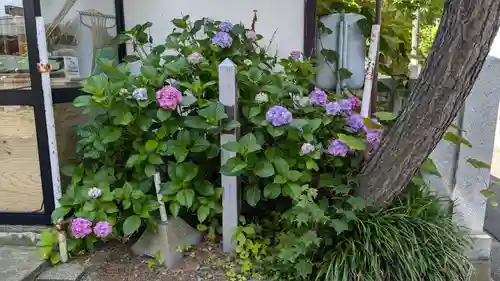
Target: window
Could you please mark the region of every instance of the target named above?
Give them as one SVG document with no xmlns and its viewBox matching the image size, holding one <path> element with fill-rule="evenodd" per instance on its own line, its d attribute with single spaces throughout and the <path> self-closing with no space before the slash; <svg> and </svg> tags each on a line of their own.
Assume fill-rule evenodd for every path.
<svg viewBox="0 0 500 281">
<path fill-rule="evenodd" d="M 31 85 L 30 79 L 29 64 L 27 54 L 27 46 L 24 16 L 24 10 L 22 6 L 22 0 L 0 0 L 0 90 L 5 89 L 30 89 Z"/>
<path fill-rule="evenodd" d="M 114 1 L 110 0 L 41 0 L 41 13 L 45 20 L 46 26 L 47 42 L 49 54 L 49 62 L 53 67 L 51 74 L 52 87 L 56 88 L 65 87 L 78 87 L 81 80 L 91 75 L 101 71 L 97 63 L 100 58 L 111 59 L 117 61 L 118 47 L 112 40 L 116 34 L 116 21 Z"/>
</svg>

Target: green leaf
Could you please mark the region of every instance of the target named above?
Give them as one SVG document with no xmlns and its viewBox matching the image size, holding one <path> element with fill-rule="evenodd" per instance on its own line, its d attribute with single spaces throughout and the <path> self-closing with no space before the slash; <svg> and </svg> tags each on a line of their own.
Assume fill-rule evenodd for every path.
<svg viewBox="0 0 500 281">
<path fill-rule="evenodd" d="M 383 129 L 383 126 L 380 125 L 375 123 L 371 118 L 363 118 L 363 122 L 366 127 L 366 128 L 371 129 Z"/>
<path fill-rule="evenodd" d="M 157 118 L 162 122 L 166 121 L 167 120 L 171 117 L 172 113 L 172 111 L 163 109 L 159 109 L 157 112 Z"/>
<path fill-rule="evenodd" d="M 151 165 L 146 165 L 144 169 L 144 174 L 145 172 L 146 176 L 151 177 L 155 174 L 156 171 L 155 166 Z"/>
<path fill-rule="evenodd" d="M 306 161 L 306 167 L 308 170 L 312 170 L 317 171 L 319 170 L 319 168 L 317 164 L 314 160 L 310 159 Z"/>
<path fill-rule="evenodd" d="M 145 148 L 148 153 L 152 153 L 151 152 L 155 151 L 158 146 L 158 141 L 154 140 L 148 140 L 145 145 Z"/>
<path fill-rule="evenodd" d="M 221 104 L 217 102 L 212 102 L 206 107 L 200 110 L 198 110 L 198 114 L 203 117 L 211 123 L 213 124 L 219 121 L 228 117 L 226 113 L 225 114 L 224 106 Z"/>
<path fill-rule="evenodd" d="M 466 139 L 452 132 L 448 132 L 444 134 L 443 140 L 454 143 L 454 144 L 458 145 L 463 144 L 470 148 L 472 148 L 472 144 Z"/>
<path fill-rule="evenodd" d="M 128 112 L 122 112 L 117 116 L 115 118 L 114 123 L 117 125 L 125 125 L 123 126 L 129 125 L 134 119 L 134 115 L 133 117 L 132 113 L 127 111 Z"/>
<path fill-rule="evenodd" d="M 223 175 L 230 176 L 238 176 L 242 174 L 247 166 L 247 164 L 239 157 L 235 157 L 230 159 L 229 159 L 226 164 L 224 164 L 221 168 L 221 172 Z"/>
<path fill-rule="evenodd" d="M 309 261 L 302 259 L 295 265 L 298 273 L 302 278 L 307 279 L 306 277 L 308 277 L 312 272 L 313 268 L 313 264 Z"/>
<path fill-rule="evenodd" d="M 324 48 L 321 49 L 321 54 L 324 56 L 325 60 L 329 62 L 330 63 L 335 63 L 337 62 L 339 57 L 337 52 L 336 51 Z"/>
<path fill-rule="evenodd" d="M 91 76 L 82 82 L 83 87 L 82 91 L 96 95 L 103 95 L 104 91 L 108 88 L 109 84 L 107 75 L 104 73 L 99 73 L 101 74 Z"/>
<path fill-rule="evenodd" d="M 263 191 L 263 194 L 265 198 L 274 199 L 278 198 L 281 193 L 281 187 L 277 184 L 270 184 L 266 185 Z"/>
<path fill-rule="evenodd" d="M 194 190 L 190 189 L 182 189 L 177 193 L 176 198 L 180 205 L 190 208 L 192 205 L 194 201 L 195 194 Z"/>
<path fill-rule="evenodd" d="M 250 186 L 252 187 L 247 188 L 245 195 L 246 195 L 246 200 L 250 206 L 251 206 L 255 207 L 260 200 L 261 196 L 261 192 L 260 189 L 255 186 Z"/>
<path fill-rule="evenodd" d="M 126 166 L 127 168 L 131 168 L 137 164 L 139 160 L 140 155 L 138 154 L 134 154 L 132 155 L 131 155 L 128 159 L 126 163 Z"/>
<path fill-rule="evenodd" d="M 338 138 L 353 150 L 362 150 L 360 151 L 366 150 L 366 145 L 364 139 L 363 139 L 356 137 L 342 134 L 338 134 Z"/>
<path fill-rule="evenodd" d="M 189 182 L 194 179 L 197 175 L 199 170 L 199 168 L 196 164 L 189 162 L 185 162 L 177 165 L 176 164 L 175 171 L 176 177 L 180 180 L 184 182 Z"/>
<path fill-rule="evenodd" d="M 291 181 L 295 181 L 299 180 L 299 179 L 302 175 L 302 173 L 298 171 L 292 170 L 290 171 L 289 171 L 287 175 L 287 179 Z"/>
<path fill-rule="evenodd" d="M 148 161 L 150 164 L 157 165 L 163 164 L 163 161 L 160 155 L 156 154 L 150 154 L 148 158 Z"/>
<path fill-rule="evenodd" d="M 350 196 L 347 201 L 353 208 L 355 210 L 362 210 L 366 208 L 367 204 L 366 200 L 365 200 L 362 198 L 358 197 Z"/>
<path fill-rule="evenodd" d="M 437 167 L 432 159 L 428 158 L 424 161 L 424 162 L 421 167 L 422 172 L 423 172 L 435 175 L 439 177 L 441 177 L 441 175 L 438 170 Z"/>
<path fill-rule="evenodd" d="M 188 116 L 184 118 L 184 125 L 189 128 L 200 129 L 206 129 L 210 128 L 210 125 L 205 122 L 207 121 L 198 116 Z"/>
<path fill-rule="evenodd" d="M 289 183 L 285 185 L 283 189 L 283 193 L 287 195 L 291 198 L 293 199 L 297 199 L 301 194 L 302 190 L 301 186 L 297 184 L 291 184 Z"/>
<path fill-rule="evenodd" d="M 58 207 L 53 211 L 51 216 L 52 222 L 56 222 L 60 219 L 64 219 L 64 217 L 68 214 L 71 209 L 66 207 Z"/>
<path fill-rule="evenodd" d="M 484 189 L 480 191 L 481 194 L 487 198 L 492 197 L 496 195 L 496 192 L 494 190 L 488 189 Z"/>
<path fill-rule="evenodd" d="M 210 196 L 214 195 L 215 191 L 214 186 L 208 181 L 204 181 L 202 182 L 196 182 L 195 184 L 195 188 L 198 193 L 204 196 Z"/>
<path fill-rule="evenodd" d="M 108 126 L 106 127 L 104 127 L 100 133 L 100 137 L 102 138 L 102 143 L 107 144 L 107 143 L 111 143 L 116 141 L 121 137 L 122 133 L 122 128 L 118 127 L 114 127 Z"/>
<path fill-rule="evenodd" d="M 278 137 L 283 135 L 285 131 L 284 128 L 280 127 L 276 127 L 268 126 L 266 129 L 269 134 L 274 137 Z"/>
<path fill-rule="evenodd" d="M 239 141 L 238 140 L 240 146 L 239 153 L 244 156 L 250 153 L 261 150 L 261 146 L 257 143 L 257 140 L 255 136 L 251 133 L 244 135 Z"/>
<path fill-rule="evenodd" d="M 210 213 L 210 208 L 202 205 L 202 207 L 201 205 L 197 211 L 197 216 L 200 223 L 203 223 L 207 218 Z"/>
<path fill-rule="evenodd" d="M 274 179 L 274 183 L 279 184 L 283 184 L 287 182 L 287 180 L 284 176 L 278 175 L 276 175 Z"/>
<path fill-rule="evenodd" d="M 195 103 L 196 103 L 197 100 L 195 96 L 191 95 L 188 95 L 184 96 L 180 103 L 183 106 L 189 106 Z"/>
<path fill-rule="evenodd" d="M 345 68 L 339 68 L 338 71 L 339 75 L 341 80 L 348 79 L 352 77 L 352 72 Z"/>
<path fill-rule="evenodd" d="M 223 148 L 224 149 L 231 152 L 239 152 L 240 150 L 240 143 L 236 141 L 233 141 L 226 143 L 222 146 Z"/>
<path fill-rule="evenodd" d="M 490 164 L 484 162 L 476 159 L 470 158 L 469 159 L 468 157 L 467 162 L 475 168 L 480 169 L 487 169 L 491 168 Z"/>
<path fill-rule="evenodd" d="M 159 76 L 160 76 L 158 71 L 154 66 L 148 65 L 143 65 L 141 68 L 141 74 L 147 79 L 151 81 L 157 80 Z"/>
<path fill-rule="evenodd" d="M 172 24 L 173 23 L 175 27 L 183 29 L 187 28 L 187 23 L 184 19 L 178 18 L 171 20 Z"/>
<path fill-rule="evenodd" d="M 85 107 L 90 105 L 91 101 L 91 96 L 87 95 L 82 95 L 80 96 L 79 96 L 73 101 L 73 105 L 76 107 Z"/>
<path fill-rule="evenodd" d="M 278 158 L 280 157 L 273 159 L 273 163 L 276 169 L 276 170 L 280 175 L 287 176 L 290 169 L 290 167 L 287 161 L 282 158 Z"/>
<path fill-rule="evenodd" d="M 171 216 L 177 217 L 179 213 L 180 209 L 180 205 L 176 202 L 171 202 L 169 203 L 169 207 L 170 213 L 173 215 Z"/>
<path fill-rule="evenodd" d="M 262 178 L 266 178 L 270 177 L 274 175 L 274 168 L 272 164 L 267 160 L 262 160 L 256 164 L 255 169 L 255 174 L 260 177 Z"/>
<path fill-rule="evenodd" d="M 386 121 L 390 121 L 396 119 L 397 116 L 394 113 L 390 112 L 377 112 L 373 114 L 377 117 L 378 120 Z"/>
<path fill-rule="evenodd" d="M 197 139 L 194 144 L 191 148 L 191 152 L 202 152 L 206 150 L 210 147 L 210 142 L 204 138 L 199 138 L 201 139 Z"/>
<path fill-rule="evenodd" d="M 133 215 L 126 218 L 123 224 L 123 230 L 124 236 L 129 236 L 138 230 L 141 224 L 141 220 L 139 216 L 135 215 Z"/>
<path fill-rule="evenodd" d="M 330 225 L 334 228 L 338 235 L 345 231 L 348 230 L 348 224 L 345 222 L 341 220 L 336 219 L 332 219 L 331 221 L 330 219 Z"/>
<path fill-rule="evenodd" d="M 262 79 L 262 75 L 261 70 L 257 67 L 252 67 L 249 69 L 248 76 L 251 81 L 258 82 Z"/>
</svg>

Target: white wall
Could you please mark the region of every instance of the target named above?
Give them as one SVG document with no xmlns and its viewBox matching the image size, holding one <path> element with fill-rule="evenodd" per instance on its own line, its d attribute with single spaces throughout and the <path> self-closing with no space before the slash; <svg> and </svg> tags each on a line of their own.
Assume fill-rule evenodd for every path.
<svg viewBox="0 0 500 281">
<path fill-rule="evenodd" d="M 256 27 L 256 31 L 265 37 L 261 44 L 268 45 L 273 33 L 277 30 L 276 34 L 271 46 L 271 51 L 278 50 L 279 56 L 286 56 L 293 50 L 303 50 L 303 44 L 304 0 L 141 0 L 124 0 L 124 9 L 125 25 L 128 30 L 137 24 L 141 24 L 149 21 L 153 23 L 150 33 L 155 44 L 163 43 L 168 34 L 172 31 L 174 27 L 170 20 L 186 15 L 190 15 L 191 19 L 195 20 L 206 17 L 216 20 L 229 20 L 235 23 L 243 22 L 249 28 L 253 17 L 253 10 L 258 10 L 258 21 Z"/>
</svg>

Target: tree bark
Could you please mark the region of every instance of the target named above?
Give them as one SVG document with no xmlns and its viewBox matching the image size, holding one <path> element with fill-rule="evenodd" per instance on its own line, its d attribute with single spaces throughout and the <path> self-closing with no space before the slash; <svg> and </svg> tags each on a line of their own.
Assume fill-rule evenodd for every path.
<svg viewBox="0 0 500 281">
<path fill-rule="evenodd" d="M 491 47 L 492 42 L 497 34 L 500 22 L 500 0 L 446 0 L 445 9 L 432 49 L 425 66 L 417 81 L 408 103 L 394 124 L 385 135 L 379 148 L 365 164 L 360 174 L 360 185 L 356 193 L 366 198 L 376 204 L 382 206 L 388 204 L 403 191 L 415 173 L 429 154 L 433 151 L 454 119 L 465 100 L 470 93 Z"/>
</svg>

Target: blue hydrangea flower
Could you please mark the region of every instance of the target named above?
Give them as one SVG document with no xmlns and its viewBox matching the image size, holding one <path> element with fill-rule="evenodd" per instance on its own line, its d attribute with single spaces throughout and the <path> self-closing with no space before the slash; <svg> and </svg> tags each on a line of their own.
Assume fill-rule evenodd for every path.
<svg viewBox="0 0 500 281">
<path fill-rule="evenodd" d="M 291 123 L 292 119 L 292 114 L 289 110 L 282 106 L 273 106 L 267 111 L 266 116 L 266 120 L 276 127 Z"/>
<path fill-rule="evenodd" d="M 230 32 L 232 30 L 233 26 L 233 24 L 229 21 L 222 21 L 219 26 L 219 31 L 226 32 Z"/>
<path fill-rule="evenodd" d="M 330 102 L 325 105 L 326 113 L 329 115 L 334 115 L 339 114 L 342 110 L 341 106 L 340 105 L 338 102 Z"/>
<path fill-rule="evenodd" d="M 314 151 L 315 149 L 314 145 L 313 145 L 309 143 L 304 143 L 301 147 L 301 151 L 303 155 L 306 155 Z"/>
<path fill-rule="evenodd" d="M 147 100 L 148 98 L 147 89 L 145 88 L 138 88 L 134 90 L 132 96 L 133 94 L 133 98 L 139 101 L 143 100 Z"/>
<path fill-rule="evenodd" d="M 312 105 L 319 105 L 324 106 L 327 102 L 328 96 L 324 91 L 316 89 L 309 94 L 309 99 Z"/>
<path fill-rule="evenodd" d="M 350 131 L 353 132 L 358 132 L 365 128 L 365 126 L 363 122 L 363 118 L 361 115 L 357 114 L 353 114 L 349 116 L 347 120 L 347 125 Z"/>
<path fill-rule="evenodd" d="M 328 153 L 331 155 L 335 156 L 344 157 L 351 151 L 347 145 L 343 142 L 340 140 L 336 139 L 332 141 L 328 147 Z"/>
<path fill-rule="evenodd" d="M 221 32 L 223 31 L 216 33 L 212 38 L 211 40 L 212 44 L 216 45 L 222 48 L 227 48 L 231 47 L 233 40 L 231 36 L 226 32 Z"/>
<path fill-rule="evenodd" d="M 340 112 L 346 116 L 348 116 L 352 114 L 353 109 L 353 105 L 351 100 L 349 99 L 344 99 L 339 102 L 339 106 L 340 105 L 342 111 Z"/>
<path fill-rule="evenodd" d="M 377 129 L 373 130 L 369 130 L 366 134 L 366 140 L 370 149 L 377 149 L 380 144 L 382 135 L 383 134 L 383 130 Z"/>
<path fill-rule="evenodd" d="M 88 193 L 88 197 L 91 198 L 97 198 L 101 196 L 103 192 L 102 190 L 96 187 L 92 187 L 94 188 L 89 189 Z"/>
</svg>

